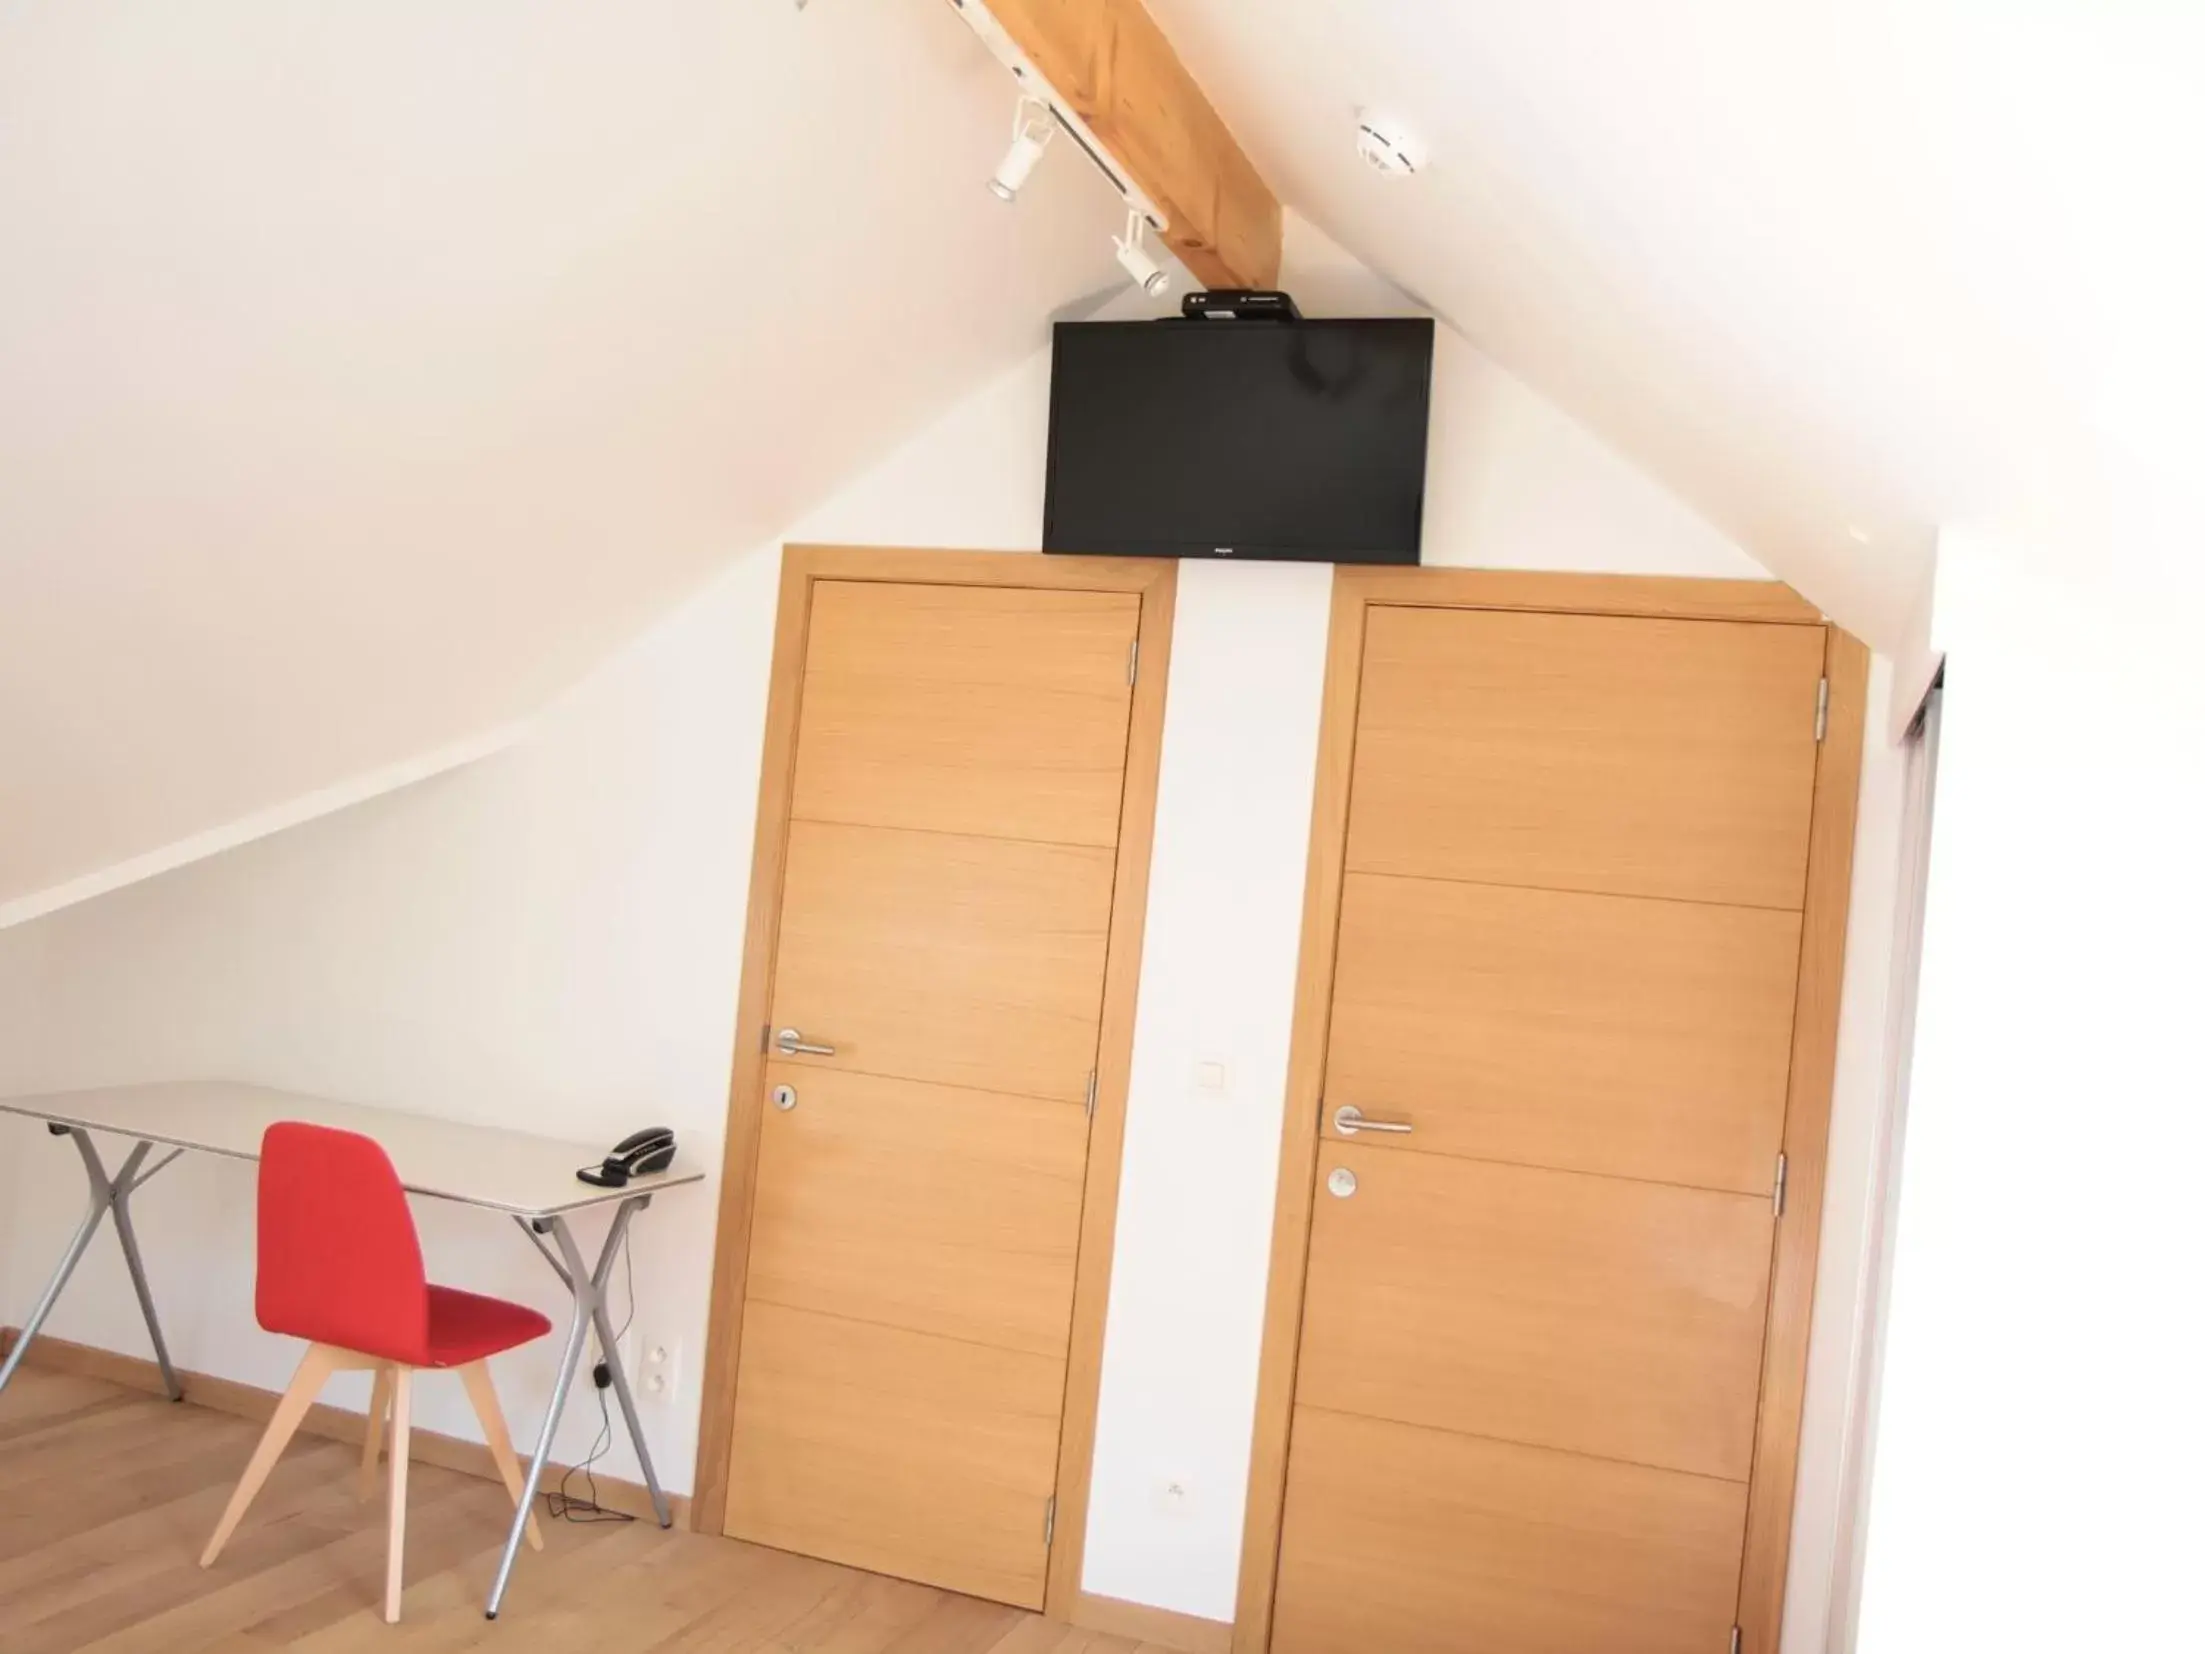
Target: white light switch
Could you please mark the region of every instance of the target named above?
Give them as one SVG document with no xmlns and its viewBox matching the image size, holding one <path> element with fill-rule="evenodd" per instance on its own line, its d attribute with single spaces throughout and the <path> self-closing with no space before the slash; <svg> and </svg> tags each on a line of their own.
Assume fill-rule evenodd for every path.
<svg viewBox="0 0 2205 1654">
<path fill-rule="evenodd" d="M 1194 1082 L 1197 1088 L 1205 1092 L 1222 1093 L 1227 1089 L 1227 1070 L 1223 1063 L 1215 1061 L 1199 1061 L 1194 1066 Z"/>
</svg>

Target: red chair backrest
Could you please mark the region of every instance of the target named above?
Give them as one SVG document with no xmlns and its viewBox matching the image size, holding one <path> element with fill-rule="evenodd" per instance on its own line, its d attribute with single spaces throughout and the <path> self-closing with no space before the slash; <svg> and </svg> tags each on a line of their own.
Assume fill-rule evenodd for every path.
<svg viewBox="0 0 2205 1654">
<path fill-rule="evenodd" d="M 257 1317 L 263 1329 L 402 1363 L 428 1363 L 429 1295 L 419 1238 L 399 1179 L 381 1145 L 364 1136 L 305 1123 L 272 1124 L 264 1135 L 259 1175 Z"/>
</svg>

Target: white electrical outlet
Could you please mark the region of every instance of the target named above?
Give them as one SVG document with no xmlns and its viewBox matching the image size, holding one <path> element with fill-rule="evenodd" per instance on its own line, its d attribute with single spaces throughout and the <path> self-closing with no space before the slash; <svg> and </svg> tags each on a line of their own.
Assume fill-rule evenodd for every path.
<svg viewBox="0 0 2205 1654">
<path fill-rule="evenodd" d="M 638 1361 L 632 1370 L 637 1375 L 638 1401 L 674 1402 L 679 1397 L 682 1347 L 679 1340 L 643 1339 L 639 1342 Z"/>
</svg>

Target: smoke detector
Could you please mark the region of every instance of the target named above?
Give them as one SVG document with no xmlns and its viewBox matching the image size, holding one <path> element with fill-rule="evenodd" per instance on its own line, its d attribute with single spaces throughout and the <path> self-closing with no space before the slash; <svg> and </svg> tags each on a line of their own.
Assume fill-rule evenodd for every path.
<svg viewBox="0 0 2205 1654">
<path fill-rule="evenodd" d="M 1424 168 L 1425 156 L 1421 143 L 1392 116 L 1383 112 L 1364 110 L 1357 117 L 1357 148 L 1363 160 L 1379 175 L 1396 178 L 1413 176 Z"/>
</svg>

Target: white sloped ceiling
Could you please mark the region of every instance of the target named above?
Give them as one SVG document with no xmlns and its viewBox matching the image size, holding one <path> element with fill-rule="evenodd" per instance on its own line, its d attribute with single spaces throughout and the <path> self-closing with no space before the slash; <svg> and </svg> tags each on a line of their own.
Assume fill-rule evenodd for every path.
<svg viewBox="0 0 2205 1654">
<path fill-rule="evenodd" d="M 36 0 L 0 8 L 0 910 L 228 824 L 474 739 L 531 711 L 728 557 L 785 525 L 959 393 L 1037 347 L 1054 310 L 1116 284 L 1108 237 L 1119 221 L 1100 179 L 1053 156 L 1014 211 L 983 189 L 1008 132 L 1011 85 L 945 4 L 769 0 L 192 0 Z"/>
<path fill-rule="evenodd" d="M 967 388 L 1043 343 L 1050 314 L 1116 285 L 1110 196 L 1061 146 L 1012 212 L 980 188 L 1008 133 L 1009 84 L 941 0 L 323 0 L 32 0 L 0 9 L 0 922 L 316 796 L 339 801 L 495 737 L 736 552 L 781 528 Z M 2165 568 L 2196 567 L 2205 265 L 2195 172 L 2205 149 L 2205 7 L 2128 0 L 1148 0 L 1283 201 L 1639 463 L 1776 573 L 1884 649 L 1906 645 L 1937 532 L 1957 524 L 2092 559 L 2160 550 Z M 1427 143 L 1426 172 L 1388 185 L 1354 158 L 1352 121 L 1363 104 L 1397 112 Z"/>
<path fill-rule="evenodd" d="M 2142 0 L 1346 0 L 1148 0 L 1183 56 L 1286 201 L 1658 476 L 1776 572 L 1880 647 L 1900 647 L 1940 528 L 1980 525 L 2069 561 L 2154 549 L 2159 573 L 2196 563 L 2205 346 L 2205 217 L 2197 208 L 2205 144 L 2205 6 Z M 1428 168 L 1412 181 L 1379 180 L 1355 156 L 1353 125 L 1365 105 L 1394 113 L 1426 143 Z"/>
</svg>

